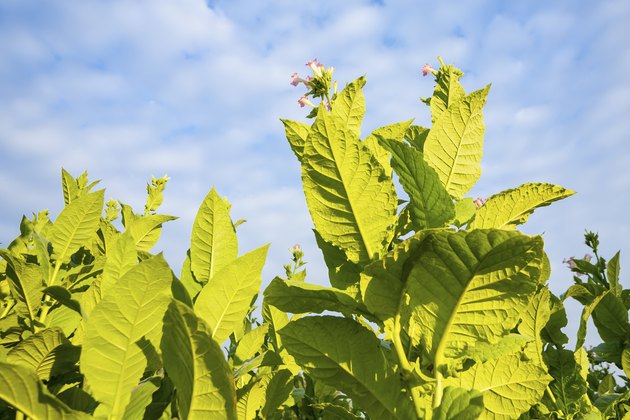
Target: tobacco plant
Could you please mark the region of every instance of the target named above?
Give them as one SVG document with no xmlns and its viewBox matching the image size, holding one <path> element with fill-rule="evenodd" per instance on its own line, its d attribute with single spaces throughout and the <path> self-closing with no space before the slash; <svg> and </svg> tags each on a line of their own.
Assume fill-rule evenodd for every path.
<svg viewBox="0 0 630 420">
<path fill-rule="evenodd" d="M 190 244 L 181 272 L 175 275 L 161 254 L 152 253 L 164 224 L 175 217 L 157 213 L 168 178 L 151 179 L 142 213 L 114 200 L 104 203 L 104 190 L 94 190 L 85 173 L 75 178 L 62 169 L 63 209 L 53 222 L 46 211 L 22 219 L 19 236 L 0 252 L 0 418 L 112 418 L 323 419 L 624 418 L 629 405 L 627 375 L 619 385 L 613 375 L 630 371 L 630 293 L 619 283 L 619 253 L 608 262 L 598 255 L 598 236 L 588 233 L 587 244 L 595 254 L 595 261 L 570 259 L 576 283 L 559 299 L 546 287 L 550 271 L 541 236 L 527 236 L 515 230 L 536 209 L 574 194 L 568 189 L 545 183 L 528 183 L 481 200 L 466 196 L 480 176 L 484 128 L 482 112 L 490 86 L 467 94 L 458 80 L 464 75 L 452 65 L 422 69 L 436 78 L 433 95 L 421 101 L 430 108 L 432 127 L 419 127 L 410 120 L 381 127 L 361 140 L 360 128 L 365 110 L 362 77 L 338 91 L 332 70 L 312 60 L 313 77 L 292 76 L 292 85 L 304 84 L 309 90 L 298 102 L 311 108 L 312 124 L 283 120 L 288 141 L 301 166 L 305 198 L 313 220 L 315 237 L 328 268 L 330 287 L 307 282 L 301 246 L 294 246 L 283 277 L 275 277 L 264 291 L 259 320 L 254 314 L 268 245 L 239 256 L 236 229 L 242 221 L 232 221 L 229 202 L 212 189 L 204 200 L 193 223 Z M 585 305 L 574 350 L 566 349 L 568 338 L 561 330 L 567 322 L 562 300 L 570 296 Z M 591 317 L 604 343 L 590 350 L 584 348 L 587 322 Z"/>
</svg>

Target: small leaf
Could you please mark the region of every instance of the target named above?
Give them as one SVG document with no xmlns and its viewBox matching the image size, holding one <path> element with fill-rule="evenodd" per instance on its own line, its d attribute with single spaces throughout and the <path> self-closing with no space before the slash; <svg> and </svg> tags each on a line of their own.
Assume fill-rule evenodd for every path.
<svg viewBox="0 0 630 420">
<path fill-rule="evenodd" d="M 439 407 L 434 409 L 433 420 L 472 420 L 478 418 L 482 412 L 484 407 L 483 402 L 483 397 L 481 392 L 477 390 L 469 390 L 450 386 L 445 388 L 441 403 Z"/>
<path fill-rule="evenodd" d="M 142 382 L 136 387 L 132 391 L 129 403 L 126 407 L 122 420 L 132 420 L 145 418 L 145 411 L 147 407 L 151 402 L 153 393 L 158 389 L 161 381 L 160 377 L 154 376 Z"/>
<path fill-rule="evenodd" d="M 532 339 L 532 340 L 526 347 L 524 353 L 526 357 L 537 362 L 542 368 L 546 368 L 542 355 L 544 348 L 544 343 L 541 336 L 541 332 L 548 322 L 551 315 L 551 311 L 550 292 L 548 288 L 544 286 L 537 294 L 533 296 L 521 317 L 521 322 L 518 327 L 519 333 Z"/>
<path fill-rule="evenodd" d="M 424 127 L 413 125 L 411 125 L 405 134 L 404 138 L 414 147 L 421 152 L 423 151 L 424 145 L 425 142 L 430 130 Z"/>
<path fill-rule="evenodd" d="M 238 343 L 235 352 L 235 358 L 237 363 L 241 363 L 255 356 L 256 353 L 261 351 L 261 349 L 265 341 L 265 337 L 269 330 L 269 324 L 264 324 L 254 329 L 245 334 L 242 339 Z"/>
<path fill-rule="evenodd" d="M 460 70 L 451 65 L 441 65 L 436 76 L 436 85 L 430 101 L 430 106 L 432 117 L 432 122 L 435 123 L 446 110 L 464 97 L 465 92 L 459 81 L 463 74 Z"/>
<path fill-rule="evenodd" d="M 391 155 L 389 151 L 381 146 L 380 142 L 383 141 L 402 142 L 404 135 L 408 130 L 412 121 L 412 120 L 394 124 L 378 128 L 371 133 L 363 142 L 381 164 L 387 173 L 391 178 L 392 168 L 391 170 L 390 159 Z"/>
<path fill-rule="evenodd" d="M 280 405 L 286 401 L 293 388 L 293 380 L 294 376 L 289 369 L 282 369 L 274 374 L 267 385 L 265 395 L 265 402 L 261 411 L 263 418 L 269 418 L 277 409 Z"/>
<path fill-rule="evenodd" d="M 621 297 L 621 293 L 623 289 L 619 281 L 620 265 L 619 261 L 620 257 L 620 252 L 618 251 L 610 260 L 607 265 L 607 278 L 610 284 L 610 288 L 617 297 Z"/>
<path fill-rule="evenodd" d="M 269 245 L 265 245 L 238 258 L 229 263 L 214 275 L 211 280 L 203 288 L 197 297 L 195 304 L 195 311 L 210 327 L 212 336 L 218 343 L 222 344 L 236 328 L 240 326 L 242 320 L 249 311 L 250 305 L 260 289 L 262 271 Z"/>
</svg>

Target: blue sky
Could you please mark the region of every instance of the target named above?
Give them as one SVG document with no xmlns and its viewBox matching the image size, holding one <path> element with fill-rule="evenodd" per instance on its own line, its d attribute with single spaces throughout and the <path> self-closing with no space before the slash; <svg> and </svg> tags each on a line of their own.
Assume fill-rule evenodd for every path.
<svg viewBox="0 0 630 420">
<path fill-rule="evenodd" d="M 304 63 L 315 57 L 334 69 L 341 84 L 367 74 L 365 135 L 378 126 L 414 118 L 417 124 L 429 124 L 428 110 L 417 98 L 431 94 L 433 79 L 421 77 L 420 67 L 428 62 L 436 66 L 438 54 L 464 70 L 463 84 L 469 91 L 493 83 L 485 112 L 486 132 L 482 178 L 470 195 L 484 197 L 531 180 L 556 183 L 577 191 L 577 195 L 536 212 L 524 230 L 531 234 L 543 232 L 553 268 L 551 287 L 557 294 L 571 284 L 570 275 L 560 262 L 564 257 L 583 254 L 582 236 L 585 228 L 599 231 L 605 256 L 622 248 L 622 278 L 629 266 L 630 150 L 630 3 L 626 0 L 578 1 L 482 1 L 434 2 L 408 0 L 392 1 L 204 1 L 192 0 L 76 1 L 7 0 L 0 4 L 0 242 L 7 244 L 17 235 L 20 217 L 47 208 L 55 218 L 63 205 L 60 184 L 61 166 L 76 175 L 85 169 L 107 189 L 106 195 L 142 209 L 146 182 L 153 176 L 170 175 L 161 212 L 181 217 L 167 225 L 155 251 L 163 250 L 177 273 L 183 259 L 196 210 L 212 185 L 233 203 L 233 217 L 249 220 L 239 227 L 241 253 L 271 241 L 270 259 L 263 276 L 265 283 L 281 272 L 293 243 L 304 245 L 311 282 L 326 283 L 325 270 L 311 234 L 311 224 L 301 189 L 299 166 L 286 143 L 279 117 L 302 120 L 305 113 L 296 103 L 303 90 L 289 85 L 289 76 L 295 71 L 305 73 Z"/>
</svg>

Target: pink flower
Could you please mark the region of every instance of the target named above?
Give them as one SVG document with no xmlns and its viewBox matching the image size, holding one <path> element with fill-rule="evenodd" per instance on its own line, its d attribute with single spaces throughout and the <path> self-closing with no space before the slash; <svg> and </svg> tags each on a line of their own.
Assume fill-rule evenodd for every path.
<svg viewBox="0 0 630 420">
<path fill-rule="evenodd" d="M 577 267 L 577 266 L 574 260 L 574 257 L 570 257 L 567 259 L 568 258 L 563 259 L 562 263 L 565 264 L 567 264 L 572 271 L 574 271 Z"/>
<path fill-rule="evenodd" d="M 302 80 L 298 74 L 299 73 L 293 73 L 291 76 L 291 80 L 290 84 L 294 86 L 297 86 Z"/>
<path fill-rule="evenodd" d="M 476 208 L 478 209 L 484 205 L 486 201 L 486 200 L 480 197 L 479 197 L 475 199 L 474 198 L 473 203 L 474 203 Z"/>
<path fill-rule="evenodd" d="M 315 58 L 314 59 L 306 63 L 306 66 L 309 66 L 312 70 L 315 76 L 318 77 L 322 75 L 322 70 L 325 66 L 321 63 Z"/>
<path fill-rule="evenodd" d="M 423 76 L 426 76 L 430 73 L 434 73 L 435 71 L 428 62 L 421 68 Z"/>
<path fill-rule="evenodd" d="M 583 258 L 584 261 L 589 262 L 591 261 L 592 257 L 590 254 L 585 254 Z"/>
<path fill-rule="evenodd" d="M 301 107 L 305 107 L 303 106 L 308 105 L 314 107 L 316 106 L 305 96 L 301 96 L 303 97 L 299 98 L 298 102 L 300 106 Z"/>
</svg>

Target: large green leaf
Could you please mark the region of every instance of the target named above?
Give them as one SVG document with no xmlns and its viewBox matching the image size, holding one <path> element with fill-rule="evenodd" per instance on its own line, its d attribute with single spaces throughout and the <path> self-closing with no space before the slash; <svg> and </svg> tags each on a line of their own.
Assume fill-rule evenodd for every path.
<svg viewBox="0 0 630 420">
<path fill-rule="evenodd" d="M 315 236 L 316 242 L 321 251 L 325 263 L 328 268 L 328 272 L 330 284 L 334 287 L 345 291 L 356 296 L 356 291 L 362 269 L 360 265 L 348 260 L 345 252 L 338 247 L 324 240 L 316 229 L 313 230 Z"/>
<path fill-rule="evenodd" d="M 197 281 L 204 284 L 218 271 L 236 258 L 238 254 L 238 245 L 236 233 L 229 214 L 230 204 L 226 199 L 220 197 L 213 187 L 204 200 L 197 213 L 192 230 L 190 251 L 191 269 Z"/>
<path fill-rule="evenodd" d="M 304 146 L 309 134 L 310 130 L 310 126 L 306 124 L 300 122 L 289 120 L 281 119 L 282 123 L 284 124 L 286 137 L 289 143 L 292 150 L 300 162 L 302 161 L 302 157 Z"/>
<path fill-rule="evenodd" d="M 93 310 L 87 323 L 81 358 L 81 371 L 85 376 L 95 398 L 103 404 L 111 417 L 118 418 L 122 415 L 129 400 L 131 390 L 137 385 L 158 347 L 162 331 L 162 318 L 170 300 L 170 288 L 173 274 L 161 254 L 137 264 L 123 276 Z"/>
<path fill-rule="evenodd" d="M 550 205 L 553 202 L 565 198 L 574 194 L 573 191 L 555 185 L 543 183 L 526 183 L 514 189 L 507 190 L 490 197 L 481 208 L 477 210 L 475 217 L 470 224 L 470 228 L 490 228 L 513 229 L 518 225 L 526 222 L 529 216 L 533 213 L 536 208 Z"/>
<path fill-rule="evenodd" d="M 206 284 L 198 295 L 195 304 L 195 312 L 209 325 L 212 337 L 221 344 L 228 338 L 231 333 L 241 325 L 243 319 L 248 312 L 251 304 L 260 289 L 262 269 L 267 255 L 268 245 L 265 245 L 238 258 L 229 263 L 214 275 L 210 281 Z"/>
<path fill-rule="evenodd" d="M 436 85 L 434 89 L 433 95 L 430 100 L 430 107 L 432 118 L 434 124 L 446 110 L 465 96 L 465 92 L 459 81 L 463 74 L 460 70 L 451 65 L 441 65 L 436 76 Z"/>
<path fill-rule="evenodd" d="M 542 354 L 545 344 L 541 336 L 541 332 L 547 324 L 551 315 L 551 311 L 550 292 L 548 288 L 544 286 L 537 294 L 533 296 L 521 317 L 521 322 L 518 327 L 519 333 L 532 339 L 532 340 L 526 347 L 524 352 L 527 357 L 537 362 L 540 367 L 547 368 L 542 358 Z"/>
<path fill-rule="evenodd" d="M 545 353 L 545 358 L 549 368 L 549 374 L 553 377 L 553 381 L 549 384 L 549 388 L 555 399 L 555 405 L 567 415 L 573 414 L 580 410 L 580 401 L 587 391 L 587 384 L 580 372 L 580 367 L 576 362 L 573 351 L 561 349 L 554 349 L 550 348 Z"/>
<path fill-rule="evenodd" d="M 392 173 L 392 169 L 390 163 L 391 153 L 379 143 L 383 141 L 402 142 L 403 139 L 413 120 L 409 120 L 407 121 L 393 124 L 378 128 L 372 132 L 369 136 L 364 139 L 363 142 L 376 158 L 386 171 L 386 172 L 390 177 Z"/>
<path fill-rule="evenodd" d="M 86 245 L 96 233 L 99 223 L 104 201 L 104 189 L 78 197 L 78 198 L 66 205 L 57 218 L 51 230 L 49 238 L 58 262 L 64 262 L 82 246 Z"/>
<path fill-rule="evenodd" d="M 542 368 L 535 363 L 521 360 L 521 356 L 517 354 L 507 356 L 481 364 L 477 364 L 465 372 L 460 373 L 458 377 L 450 377 L 445 381 L 445 385 L 477 390 L 481 392 L 483 396 L 484 410 L 481 414 L 480 419 L 511 419 L 518 418 L 520 414 L 526 411 L 533 405 L 539 402 L 551 378 Z"/>
<path fill-rule="evenodd" d="M 476 183 L 481 173 L 480 161 L 482 156 L 483 140 L 485 129 L 482 114 L 482 108 L 486 101 L 486 97 L 489 91 L 489 85 L 485 88 L 474 92 L 457 100 L 439 115 L 427 137 L 424 147 L 424 155 L 428 164 L 436 170 L 442 183 L 450 194 L 459 200 Z"/>
<path fill-rule="evenodd" d="M 404 143 L 396 141 L 382 141 L 381 144 L 392 153 L 392 165 L 400 180 L 402 187 L 409 196 L 409 208 L 412 216 L 412 220 L 415 230 L 442 227 L 455 216 L 453 201 L 442 184 L 436 172 L 424 161 L 422 152 Z"/>
<path fill-rule="evenodd" d="M 173 299 L 164 315 L 164 331 L 161 347 L 165 370 L 175 385 L 180 418 L 236 419 L 236 396 L 231 371 L 219 346 L 211 337 L 212 331 L 189 307 Z"/>
<path fill-rule="evenodd" d="M 454 387 L 446 387 L 443 396 L 440 406 L 434 410 L 432 420 L 470 420 L 478 418 L 484 409 L 482 393 L 477 390 L 470 390 Z"/>
<path fill-rule="evenodd" d="M 333 108 L 331 112 L 332 114 L 343 128 L 348 130 L 353 133 L 358 137 L 360 136 L 360 129 L 362 120 L 365 113 L 365 100 L 362 89 L 366 82 L 365 77 L 360 77 L 345 87 L 339 94 L 335 100 Z"/>
<path fill-rule="evenodd" d="M 380 347 L 380 340 L 370 331 L 351 319 L 326 316 L 319 317 L 306 317 L 291 322 L 279 332 L 288 351 L 305 370 L 315 379 L 335 387 L 350 396 L 357 405 L 366 411 L 372 419 L 409 419 L 414 417 L 413 406 L 403 387 L 400 377 L 388 363 Z"/>
<path fill-rule="evenodd" d="M 411 330 L 417 329 L 418 333 L 411 337 L 412 343 L 420 346 L 438 366 L 451 362 L 451 358 L 477 341 L 495 342 L 515 327 L 531 296 L 535 292 L 541 265 L 543 240 L 539 237 L 529 237 L 516 232 L 493 230 L 477 230 L 469 232 L 434 232 L 424 240 L 417 251 L 417 256 L 406 265 L 406 292 L 409 296 L 409 306 L 411 310 Z"/>
<path fill-rule="evenodd" d="M 354 314 L 366 316 L 368 318 L 372 318 L 371 314 L 351 296 L 343 291 L 314 284 L 296 281 L 286 280 L 276 277 L 271 282 L 264 292 L 265 300 L 270 304 L 275 306 L 285 312 L 294 313 L 321 313 L 324 311 L 332 311 L 339 312 L 347 316 Z"/>
<path fill-rule="evenodd" d="M 630 337 L 630 325 L 628 317 L 628 311 L 621 300 L 615 295 L 614 291 L 606 291 L 602 297 L 601 301 L 595 307 L 592 314 L 593 320 L 600 336 L 605 342 L 614 341 L 622 341 Z"/>
<path fill-rule="evenodd" d="M 360 140 L 357 131 L 348 126 L 348 121 L 354 121 L 354 110 L 347 115 L 338 115 L 335 110 L 340 109 L 336 103 L 331 114 L 322 108 L 318 114 L 304 148 L 302 163 L 302 180 L 307 203 L 316 229 L 324 240 L 338 247 L 345 252 L 349 260 L 355 262 L 368 261 L 382 250 L 391 236 L 397 207 L 397 197 L 393 183 L 383 167 Z M 360 81 L 356 81 L 345 88 L 352 90 L 360 89 Z"/>
<path fill-rule="evenodd" d="M 120 235 L 108 251 L 106 255 L 106 259 L 100 284 L 101 296 L 105 296 L 114 285 L 121 277 L 138 263 L 138 258 L 134 239 L 130 232 L 126 232 Z"/>
<path fill-rule="evenodd" d="M 35 371 L 40 379 L 45 380 L 49 380 L 52 376 L 65 373 L 73 368 L 79 359 L 80 352 L 80 348 L 72 346 L 59 328 L 47 328 L 27 338 L 19 343 L 9 351 L 6 361 L 9 363 L 22 365 L 30 368 Z"/>
<path fill-rule="evenodd" d="M 91 418 L 86 414 L 74 411 L 67 406 L 48 391 L 46 388 L 39 380 L 36 373 L 31 369 L 23 366 L 4 363 L 0 363 L 0 400 L 12 406 L 30 418 L 35 419 L 47 419 L 51 420 L 60 419 L 84 419 Z"/>
</svg>

